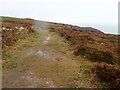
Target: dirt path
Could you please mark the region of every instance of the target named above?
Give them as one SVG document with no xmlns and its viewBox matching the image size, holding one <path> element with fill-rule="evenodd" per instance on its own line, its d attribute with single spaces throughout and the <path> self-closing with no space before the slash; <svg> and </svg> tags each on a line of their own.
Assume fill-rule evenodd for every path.
<svg viewBox="0 0 120 90">
<path fill-rule="evenodd" d="M 48 88 L 57 88 L 57 87 L 53 81 L 53 80 L 54 79 L 45 77 L 43 78 L 39 78 L 35 75 L 33 74 L 35 73 L 29 70 L 28 72 L 28 70 L 26 71 L 24 76 L 22 76 L 22 79 L 27 81 L 28 83 L 29 81 L 29 85 L 26 87 L 31 88 L 36 88 L 40 87 L 41 89 L 41 87 Z M 39 48 L 35 47 L 37 48 L 30 48 L 24 53 L 26 53 L 24 57 L 22 58 L 28 57 L 32 55 L 39 55 L 39 56 L 44 58 L 48 60 L 53 59 L 53 57 L 50 53 L 50 52 L 43 50 L 45 49 L 41 50 L 43 48 Z M 48 35 L 44 36 L 45 38 L 41 43 L 41 45 L 49 43 L 49 41 L 50 37 L 51 39 L 50 34 L 46 34 Z"/>
<path fill-rule="evenodd" d="M 42 78 L 38 77 L 33 73 L 36 73 L 32 71 L 28 69 L 29 70 L 25 70 L 25 72 L 21 72 L 18 70 L 22 68 L 19 67 L 21 67 L 19 63 L 18 67 L 18 68 L 8 71 L 3 73 L 4 77 L 3 76 L 4 80 L 4 81 L 6 85 L 5 86 L 3 82 L 3 86 L 8 87 L 17 87 L 17 86 L 25 88 L 53 88 L 58 87 L 55 84 L 53 79 L 48 77 L 46 77 Z M 24 60 L 29 57 L 32 56 L 37 55 L 43 58 L 48 60 L 49 59 L 53 59 L 53 55 L 49 54 L 51 53 L 47 51 L 42 48 L 40 48 L 41 45 L 47 45 L 45 44 L 49 43 L 49 41 L 51 37 L 49 33 L 48 34 L 47 29 L 40 38 L 41 39 L 41 38 L 43 39 L 37 42 L 36 43 L 40 44 L 39 47 L 32 47 L 26 50 L 19 58 L 21 61 L 21 59 Z M 39 29 L 40 31 L 41 29 L 37 24 L 37 33 Z M 41 23 L 35 23 L 38 24 L 43 24 Z M 21 62 L 20 63 L 25 63 L 23 62 L 19 61 Z M 14 78 L 9 78 L 12 77 Z M 38 57 L 37 59 L 39 59 Z"/>
<path fill-rule="evenodd" d="M 8 88 L 50 88 L 59 88 L 82 87 L 80 86 L 90 87 L 90 84 L 82 84 L 85 83 L 85 78 L 84 80 L 85 75 L 81 73 L 80 72 L 81 69 L 80 68 L 81 64 L 76 63 L 76 59 L 78 59 L 74 57 L 69 50 L 69 48 L 68 44 L 64 42 L 64 40 L 54 33 L 49 33 L 46 24 L 42 22 L 35 22 L 35 28 L 38 33 L 40 33 L 40 34 L 39 38 L 35 38 L 38 40 L 32 42 L 33 46 L 28 48 L 21 52 L 21 53 L 17 58 L 17 67 L 9 70 L 4 70 L 3 73 L 3 87 Z M 45 27 L 41 29 L 41 25 Z"/>
<path fill-rule="evenodd" d="M 40 78 L 39 78 L 33 74 L 35 73 L 33 72 L 29 70 L 28 72 L 27 70 L 24 76 L 22 76 L 23 79 L 29 82 L 28 88 L 36 88 L 40 87 L 41 89 L 41 87 L 50 88 L 57 88 L 57 87 L 53 81 L 55 81 L 51 78 L 46 78 L 48 77 Z M 41 50 L 43 48 L 39 48 L 35 47 L 36 48 L 30 48 L 24 53 L 26 53 L 24 57 L 28 57 L 32 55 L 37 55 L 45 59 L 49 60 L 54 58 L 53 54 L 52 56 L 50 52 L 43 50 L 45 49 Z M 50 34 L 46 34 L 44 37 L 45 39 L 41 41 L 41 45 L 45 45 L 45 44 L 49 43 L 50 38 L 51 38 Z"/>
</svg>

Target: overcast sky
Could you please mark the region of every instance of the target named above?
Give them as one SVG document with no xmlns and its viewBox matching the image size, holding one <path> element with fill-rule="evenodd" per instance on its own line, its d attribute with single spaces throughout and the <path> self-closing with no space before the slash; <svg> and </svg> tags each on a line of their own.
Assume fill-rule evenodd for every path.
<svg viewBox="0 0 120 90">
<path fill-rule="evenodd" d="M 28 18 L 32 18 L 47 21 L 51 21 L 56 22 L 65 23 L 86 25 L 86 24 L 90 25 L 94 24 L 101 25 L 105 24 L 106 25 L 116 25 L 115 29 L 116 27 L 117 29 L 118 17 L 118 1 L 120 0 L 0 0 L 0 5 L 1 9 L 0 14 L 2 16 L 8 16 Z M 113 32 L 114 33 L 118 31 Z"/>
</svg>

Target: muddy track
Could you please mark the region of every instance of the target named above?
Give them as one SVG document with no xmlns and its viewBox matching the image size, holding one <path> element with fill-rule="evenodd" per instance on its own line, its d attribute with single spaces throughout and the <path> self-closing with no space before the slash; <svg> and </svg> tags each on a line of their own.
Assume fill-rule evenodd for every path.
<svg viewBox="0 0 120 90">
<path fill-rule="evenodd" d="M 4 79 L 3 82 L 3 87 L 12 87 L 16 88 L 14 87 L 18 88 L 16 87 L 29 88 L 54 88 L 57 86 L 54 83 L 52 78 L 46 78 L 48 77 L 40 78 L 35 75 L 34 76 L 34 72 L 30 70 L 26 70 L 25 72 L 18 72 L 20 71 L 16 68 L 6 72 L 3 72 L 4 77 L 2 78 Z M 23 53 L 24 54 L 20 57 L 18 58 L 25 59 L 27 57 L 34 55 L 39 55 L 39 56 L 44 58 L 48 60 L 49 59 L 53 59 L 53 56 L 49 53 L 51 52 L 45 51 L 43 48 L 41 51 L 41 48 L 36 47 L 32 47 L 28 49 Z M 36 43 L 45 45 L 46 44 L 48 43 L 51 37 L 50 34 L 49 35 L 47 31 L 48 31 L 47 29 L 46 32 L 43 33 L 42 37 L 39 38 L 43 38 L 43 40 L 39 42 L 36 42 Z M 43 23 L 35 22 L 35 29 L 38 29 L 35 31 L 39 32 L 37 31 L 41 31 L 41 27 L 38 27 Z M 22 85 L 18 85 L 21 83 L 23 83 Z M 9 78 L 12 77 L 14 78 Z"/>
<path fill-rule="evenodd" d="M 55 37 L 49 33 L 47 28 L 41 28 L 41 23 L 42 25 L 42 26 L 47 27 L 46 24 L 39 22 L 35 22 L 35 27 L 36 32 L 41 33 L 39 38 L 37 38 L 38 40 L 30 44 L 35 44 L 35 46 L 30 47 L 22 52 L 21 51 L 21 55 L 18 56 L 17 68 L 15 68 L 5 71 L 3 71 L 3 87 L 8 88 L 46 88 L 53 88 L 68 87 L 66 86 L 69 82 L 69 78 L 71 78 L 71 75 L 75 73 L 79 70 L 78 66 L 73 60 L 69 60 L 69 58 L 68 56 L 64 56 L 64 51 L 64 47 L 61 43 L 59 47 L 59 43 L 59 39 L 55 39 L 59 37 Z M 58 47 L 57 49 L 56 47 L 57 45 Z M 61 40 L 60 42 L 63 43 Z M 60 50 L 59 48 L 60 47 L 61 48 Z M 43 31 L 41 30 L 44 29 Z M 48 46 L 51 45 L 53 46 Z"/>
<path fill-rule="evenodd" d="M 55 81 L 51 78 L 46 78 L 48 77 L 42 78 L 40 78 L 34 75 L 34 72 L 33 72 L 29 70 L 25 72 L 27 73 L 23 74 L 25 75 L 21 77 L 23 78 L 21 79 L 26 80 L 26 83 L 27 81 L 29 85 L 26 87 L 31 88 L 42 88 L 40 87 L 45 88 L 56 88 L 57 87 L 53 81 Z M 53 54 L 52 56 L 50 52 L 43 49 L 41 51 L 41 48 L 36 48 L 38 47 L 34 48 L 30 48 L 24 53 L 26 53 L 23 58 L 26 57 L 28 57 L 32 55 L 37 55 L 41 57 L 46 59 L 47 60 L 53 59 L 54 58 Z M 51 38 L 49 33 L 41 43 L 41 44 L 45 44 L 44 45 L 48 43 L 49 43 L 49 39 Z M 51 60 L 50 62 L 52 62 Z"/>
</svg>

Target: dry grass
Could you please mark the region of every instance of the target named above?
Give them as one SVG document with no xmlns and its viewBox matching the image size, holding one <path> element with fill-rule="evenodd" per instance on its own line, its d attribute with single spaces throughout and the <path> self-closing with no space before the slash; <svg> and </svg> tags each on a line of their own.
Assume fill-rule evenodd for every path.
<svg viewBox="0 0 120 90">
<path fill-rule="evenodd" d="M 21 39 L 14 44 L 13 46 L 8 46 L 10 47 L 6 46 L 4 47 L 2 51 L 2 55 L 3 65 L 3 69 L 8 69 L 15 68 L 17 64 L 17 61 L 18 57 L 22 52 L 23 51 L 28 48 L 33 46 L 32 42 L 36 40 L 37 41 L 36 37 L 37 39 L 39 35 L 37 33 L 33 33 L 30 37 L 27 37 L 23 39 Z"/>
<path fill-rule="evenodd" d="M 47 44 L 43 45 L 39 43 L 33 43 L 33 41 L 36 42 L 40 42 L 44 39 L 41 38 L 45 36 L 43 35 L 38 36 L 34 35 L 24 40 L 19 41 L 12 47 L 8 49 L 7 54 L 7 55 L 11 56 L 6 58 L 10 60 L 7 63 L 7 61 L 3 63 L 3 68 L 4 72 L 9 69 L 14 70 L 13 68 L 16 68 L 18 72 L 23 73 L 24 73 L 29 70 L 35 74 L 37 78 L 51 78 L 55 83 L 57 87 L 68 88 L 90 88 L 96 87 L 94 84 L 89 81 L 91 73 L 87 72 L 88 70 L 89 72 L 89 67 L 92 65 L 94 65 L 94 63 L 90 61 L 79 56 L 78 57 L 74 56 L 71 50 L 69 45 L 66 41 L 66 40 L 60 37 L 55 33 L 49 33 L 51 37 Z M 23 57 L 27 53 L 27 49 L 29 50 L 30 48 L 39 49 L 41 49 L 48 52 L 50 56 L 50 58 L 47 57 L 47 58 L 41 56 L 37 54 L 33 54 L 29 56 Z M 51 57 L 52 55 L 52 59 Z M 13 55 L 10 55 L 11 54 Z"/>
</svg>

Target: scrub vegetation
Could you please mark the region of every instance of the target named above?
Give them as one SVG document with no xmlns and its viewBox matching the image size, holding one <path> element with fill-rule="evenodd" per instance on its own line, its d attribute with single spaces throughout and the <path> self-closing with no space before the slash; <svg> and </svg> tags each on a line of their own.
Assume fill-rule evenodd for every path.
<svg viewBox="0 0 120 90">
<path fill-rule="evenodd" d="M 3 82 L 3 88 L 112 88 L 120 88 L 120 69 L 119 65 L 120 65 L 118 48 L 118 39 L 119 35 L 106 34 L 96 29 L 89 27 L 81 27 L 70 25 L 57 23 L 40 21 L 27 18 L 25 19 L 18 18 L 2 17 L 2 29 L 1 33 L 2 33 L 2 52 Z"/>
</svg>

